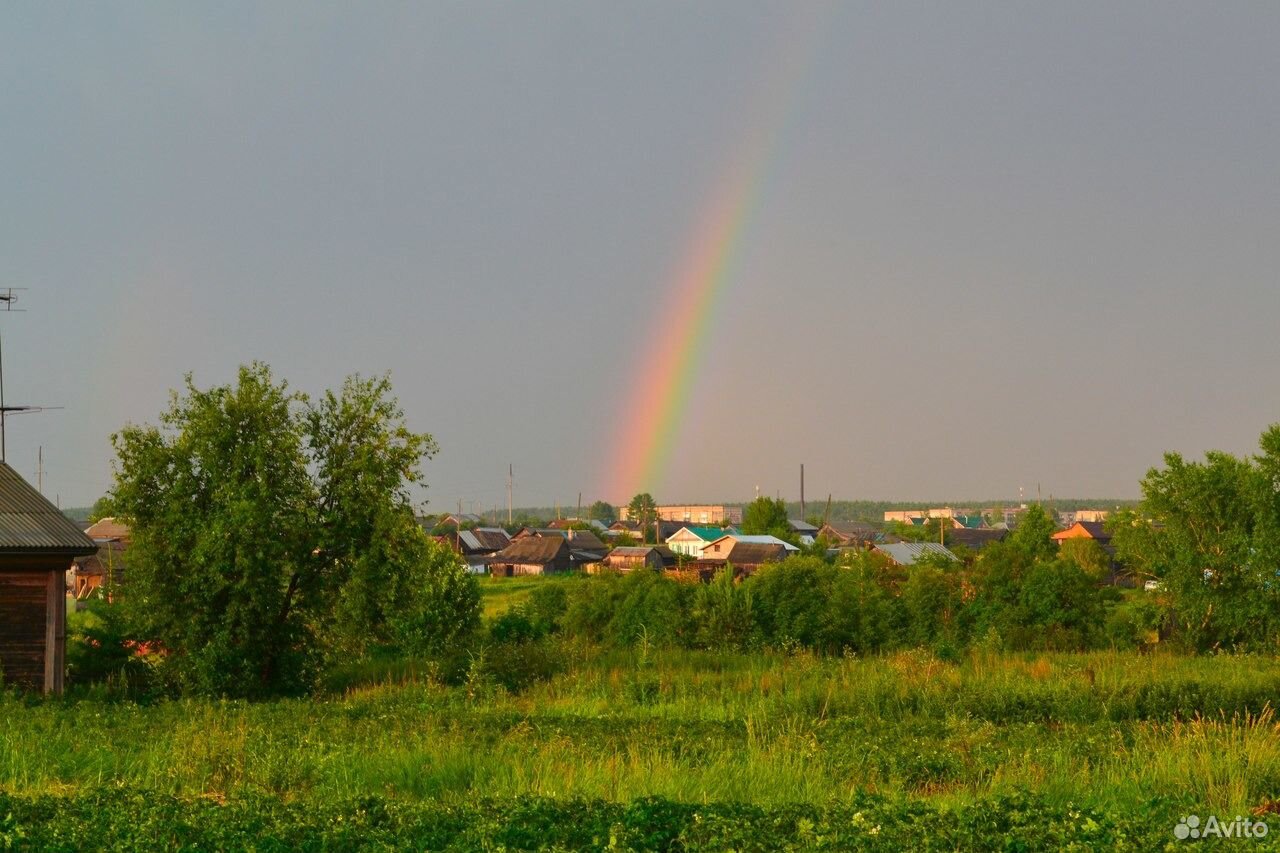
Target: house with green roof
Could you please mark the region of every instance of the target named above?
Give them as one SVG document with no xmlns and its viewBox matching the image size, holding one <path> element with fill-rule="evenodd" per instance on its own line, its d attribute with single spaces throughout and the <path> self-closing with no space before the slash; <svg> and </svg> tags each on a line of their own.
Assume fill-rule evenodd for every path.
<svg viewBox="0 0 1280 853">
<path fill-rule="evenodd" d="M 686 525 L 666 539 L 666 544 L 674 553 L 697 559 L 702 556 L 702 550 L 711 542 L 721 538 L 727 534 L 735 534 L 739 531 L 732 527 L 726 528 L 715 526 Z"/>
</svg>

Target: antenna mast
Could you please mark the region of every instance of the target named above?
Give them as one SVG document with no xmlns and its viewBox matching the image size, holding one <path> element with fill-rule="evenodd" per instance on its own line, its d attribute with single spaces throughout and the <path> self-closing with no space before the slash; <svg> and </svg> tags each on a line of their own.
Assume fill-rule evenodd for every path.
<svg viewBox="0 0 1280 853">
<path fill-rule="evenodd" d="M 6 416 L 11 413 L 16 414 L 36 412 L 42 411 L 46 408 L 62 408 L 60 407 L 46 407 L 26 405 L 7 405 L 4 401 L 2 345 L 0 348 L 0 462 L 7 461 L 6 430 Z M 13 307 L 18 300 L 17 292 L 26 288 L 2 288 L 0 292 L 0 311 L 19 311 L 24 310 Z"/>
</svg>

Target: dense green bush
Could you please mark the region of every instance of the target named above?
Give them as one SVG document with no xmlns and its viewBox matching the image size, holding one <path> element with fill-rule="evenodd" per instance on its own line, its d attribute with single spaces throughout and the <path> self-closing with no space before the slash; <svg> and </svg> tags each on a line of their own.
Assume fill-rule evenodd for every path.
<svg viewBox="0 0 1280 853">
<path fill-rule="evenodd" d="M 1104 647 L 1115 641 L 1131 646 L 1132 637 L 1107 631 L 1108 608 L 1119 596 L 1115 590 L 1099 586 L 1076 562 L 1035 558 L 1036 550 L 1024 545 L 992 545 L 972 566 L 925 558 L 907 569 L 892 567 L 868 553 L 849 557 L 839 564 L 807 554 L 765 566 L 740 582 L 726 568 L 708 584 L 689 584 L 657 572 L 606 573 L 577 584 L 566 594 L 561 586 L 548 586 L 544 601 L 533 599 L 494 620 L 490 635 L 502 641 L 534 640 L 558 630 L 587 641 L 625 647 L 639 642 L 689 648 L 746 649 L 759 645 L 777 648 L 804 648 L 831 654 L 847 652 L 866 654 L 902 647 L 927 647 L 950 657 L 977 641 L 996 649 L 1075 650 Z"/>
</svg>

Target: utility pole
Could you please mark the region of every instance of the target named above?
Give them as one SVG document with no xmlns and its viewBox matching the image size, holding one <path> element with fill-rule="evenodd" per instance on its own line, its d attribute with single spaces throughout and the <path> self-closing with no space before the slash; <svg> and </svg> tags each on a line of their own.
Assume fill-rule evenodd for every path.
<svg viewBox="0 0 1280 853">
<path fill-rule="evenodd" d="M 800 516 L 801 520 L 806 520 L 805 486 L 804 465 L 802 462 L 800 468 Z"/>
<path fill-rule="evenodd" d="M 508 521 L 508 526 L 511 526 L 513 522 L 512 517 L 512 496 L 513 474 L 513 465 L 509 464 L 509 471 L 507 481 L 507 499 Z"/>
<path fill-rule="evenodd" d="M 578 494 L 577 513 L 576 520 L 580 522 L 582 521 L 582 494 L 580 491 Z"/>
<path fill-rule="evenodd" d="M 829 517 L 831 505 L 832 497 L 831 493 L 829 493 L 823 518 L 823 523 L 825 527 L 829 522 Z"/>
<path fill-rule="evenodd" d="M 37 473 L 38 491 L 43 495 L 43 473 L 44 475 L 43 462 L 42 445 L 38 447 L 38 464 Z"/>
</svg>

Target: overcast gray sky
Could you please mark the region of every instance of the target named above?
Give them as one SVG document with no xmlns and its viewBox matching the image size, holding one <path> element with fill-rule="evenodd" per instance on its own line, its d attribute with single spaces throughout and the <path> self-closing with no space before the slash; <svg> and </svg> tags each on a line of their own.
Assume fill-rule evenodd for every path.
<svg viewBox="0 0 1280 853">
<path fill-rule="evenodd" d="M 238 364 L 260 358 L 305 391 L 336 386 L 347 373 L 388 371 L 413 425 L 436 435 L 442 452 L 427 468 L 433 507 L 503 503 L 507 462 L 515 462 L 517 505 L 630 497 L 603 492 L 626 397 L 651 359 L 661 304 L 726 164 L 755 133 L 775 141 L 709 334 L 667 471 L 646 487 L 661 501 L 750 499 L 755 489 L 796 497 L 798 464 L 806 462 L 809 493 L 851 498 L 1005 498 L 1040 484 L 1046 495 L 1136 496 L 1139 477 L 1166 449 L 1252 451 L 1261 429 L 1280 418 L 1280 3 L 909 3 L 800 5 L 732 2 L 323 4 L 307 3 L 3 4 L 0 17 L 0 286 L 25 286 L 26 314 L 1 315 L 7 402 L 66 406 L 10 421 L 9 461 L 30 477 L 44 445 L 47 493 L 66 505 L 92 502 L 110 483 L 110 433 L 127 421 L 152 421 L 187 370 L 203 385 L 230 380 Z M 760 102 L 780 62 L 796 49 L 806 52 L 778 127 L 762 128 Z M 814 17 L 821 38 L 794 45 L 800 17 Z"/>
</svg>

